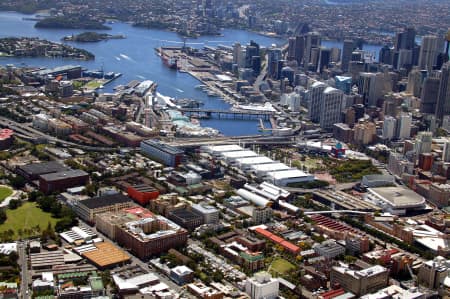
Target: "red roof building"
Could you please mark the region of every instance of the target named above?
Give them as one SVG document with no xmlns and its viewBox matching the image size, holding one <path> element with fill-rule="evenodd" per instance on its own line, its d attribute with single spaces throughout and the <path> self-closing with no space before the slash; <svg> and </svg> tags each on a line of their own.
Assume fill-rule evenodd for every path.
<svg viewBox="0 0 450 299">
<path fill-rule="evenodd" d="M 141 184 L 137 185 L 129 186 L 127 189 L 128 196 L 130 197 L 137 202 L 142 205 L 146 205 L 147 204 L 152 200 L 156 199 L 159 195 L 159 191 L 152 187 L 148 185 L 144 184 Z"/>
<path fill-rule="evenodd" d="M 294 254 L 298 254 L 300 252 L 300 248 L 297 246 L 272 233 L 262 228 L 259 227 L 255 229 L 255 232 L 264 237 L 281 246 L 288 251 Z"/>
<path fill-rule="evenodd" d="M 0 150 L 5 150 L 11 147 L 13 143 L 13 134 L 14 134 L 13 130 L 7 129 L 0 129 Z"/>
</svg>

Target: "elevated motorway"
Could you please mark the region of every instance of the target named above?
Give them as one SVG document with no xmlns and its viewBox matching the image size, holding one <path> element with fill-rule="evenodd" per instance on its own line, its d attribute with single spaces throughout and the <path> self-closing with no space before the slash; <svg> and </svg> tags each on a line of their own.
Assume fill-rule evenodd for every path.
<svg viewBox="0 0 450 299">
<path fill-rule="evenodd" d="M 292 145 L 296 144 L 295 138 L 292 136 L 277 136 L 255 135 L 248 136 L 223 137 L 205 138 L 165 138 L 161 140 L 168 145 L 185 148 L 196 147 L 204 145 L 242 144 L 243 145 Z M 19 123 L 3 117 L 0 117 L 0 126 L 12 129 L 18 137 L 31 141 L 34 141 L 38 139 L 45 139 L 49 143 L 54 144 L 58 143 L 64 146 L 82 149 L 88 151 L 111 152 L 121 149 L 132 151 L 139 151 L 139 148 L 125 147 L 102 147 L 82 145 L 74 142 L 66 141 L 37 130 L 27 124 Z"/>
<path fill-rule="evenodd" d="M 195 147 L 205 145 L 216 145 L 237 144 L 241 144 L 242 146 L 251 145 L 294 145 L 296 142 L 294 138 L 290 136 L 279 136 L 281 137 L 274 136 L 255 135 L 251 136 L 225 137 L 203 138 L 176 138 L 165 143 L 172 146 L 188 148 L 189 147 Z"/>
<path fill-rule="evenodd" d="M 352 210 L 327 210 L 325 211 L 312 211 L 304 212 L 304 215 L 324 214 L 357 214 L 361 215 L 372 214 L 373 212 L 362 211 Z"/>
<path fill-rule="evenodd" d="M 203 116 L 209 118 L 215 116 L 219 118 L 232 118 L 237 119 L 258 118 L 268 119 L 275 114 L 271 111 L 256 111 L 234 110 L 224 110 L 210 109 L 188 108 L 179 108 L 178 110 L 186 114 L 192 115 L 196 115 L 200 117 Z"/>
<path fill-rule="evenodd" d="M 82 149 L 83 150 L 90 151 L 111 152 L 116 151 L 121 147 L 99 147 L 82 145 L 72 142 L 60 139 L 56 137 L 46 134 L 35 129 L 26 124 L 16 122 L 11 120 L 4 117 L 0 117 L 0 126 L 8 128 L 18 133 L 17 136 L 26 139 L 30 141 L 34 141 L 38 139 L 44 139 L 48 141 L 48 143 L 54 144 L 58 143 L 64 146 Z M 124 149 L 132 151 L 139 150 L 138 148 L 132 148 L 124 147 L 120 149 Z"/>
</svg>

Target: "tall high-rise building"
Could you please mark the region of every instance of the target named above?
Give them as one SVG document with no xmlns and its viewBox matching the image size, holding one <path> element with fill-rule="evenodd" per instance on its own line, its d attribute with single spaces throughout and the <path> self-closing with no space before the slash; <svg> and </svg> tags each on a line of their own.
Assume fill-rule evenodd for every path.
<svg viewBox="0 0 450 299">
<path fill-rule="evenodd" d="M 413 68 L 410 72 L 408 76 L 407 91 L 409 93 L 416 97 L 420 97 L 423 80 L 425 78 L 426 72 L 425 73 L 425 74 L 420 70 L 417 68 Z"/>
<path fill-rule="evenodd" d="M 252 40 L 249 45 L 246 46 L 245 66 L 245 67 L 250 68 L 252 67 L 252 57 L 256 56 L 260 56 L 260 48 L 258 44 Z"/>
<path fill-rule="evenodd" d="M 253 56 L 252 59 L 252 63 L 251 67 L 253 70 L 255 76 L 258 76 L 260 74 L 261 70 L 261 57 L 259 56 Z"/>
<path fill-rule="evenodd" d="M 328 68 L 329 65 L 331 60 L 331 50 L 327 48 L 323 47 L 320 48 L 319 56 L 318 67 L 317 71 L 320 73 L 322 73 L 324 69 Z"/>
<path fill-rule="evenodd" d="M 450 57 L 449 54 L 450 56 L 450 29 L 447 33 L 445 38 L 446 42 L 445 53 L 445 57 L 444 62 L 445 62 L 449 61 Z"/>
<path fill-rule="evenodd" d="M 441 75 L 439 87 L 438 92 L 438 96 L 436 110 L 436 117 L 442 124 L 443 115 L 450 115 L 450 62 L 446 62 L 448 63 L 444 64 L 441 70 Z"/>
<path fill-rule="evenodd" d="M 412 116 L 410 113 L 401 113 L 397 118 L 397 138 L 400 139 L 405 139 L 409 138 L 411 134 Z"/>
<path fill-rule="evenodd" d="M 270 78 L 277 79 L 279 79 L 278 75 L 278 66 L 279 62 L 282 58 L 282 50 L 279 48 L 269 48 L 267 51 L 268 56 L 267 69 L 268 74 Z"/>
<path fill-rule="evenodd" d="M 330 49 L 331 61 L 331 63 L 336 63 L 340 62 L 341 58 L 341 52 L 342 52 L 340 48 L 338 48 L 334 47 Z"/>
<path fill-rule="evenodd" d="M 319 62 L 320 48 L 316 47 L 315 47 L 311 49 L 311 51 L 310 60 L 308 68 L 311 71 L 317 71 L 318 64 Z"/>
<path fill-rule="evenodd" d="M 388 47 L 389 46 L 385 46 L 381 48 L 379 54 L 379 62 L 382 64 L 392 65 L 393 63 L 393 49 Z"/>
<path fill-rule="evenodd" d="M 417 157 L 421 154 L 425 153 L 429 153 L 431 152 L 432 140 L 432 132 L 419 132 L 416 137 L 415 145 L 415 149 Z"/>
<path fill-rule="evenodd" d="M 383 73 L 360 73 L 358 85 L 358 93 L 363 96 L 364 104 L 367 106 L 376 106 L 378 99 L 382 97 L 387 90 L 385 77 Z"/>
<path fill-rule="evenodd" d="M 450 162 L 450 140 L 448 140 L 444 142 L 444 144 L 442 156 L 442 161 L 445 162 Z"/>
<path fill-rule="evenodd" d="M 440 72 L 431 72 L 424 80 L 422 86 L 421 94 L 420 99 L 421 97 L 420 113 L 433 114 L 437 111 L 436 110 L 437 102 L 439 89 L 440 79 Z"/>
<path fill-rule="evenodd" d="M 396 132 L 396 124 L 397 120 L 393 117 L 391 116 L 387 116 L 384 118 L 382 134 L 383 139 L 387 140 L 391 140 L 395 138 Z"/>
<path fill-rule="evenodd" d="M 349 64 L 351 60 L 352 53 L 354 49 L 354 41 L 352 40 L 344 40 L 343 45 L 342 55 L 341 64 L 342 69 L 344 72 L 348 71 Z"/>
<path fill-rule="evenodd" d="M 409 28 L 405 28 L 402 32 L 397 33 L 395 41 L 395 48 L 397 51 L 401 49 L 406 49 L 411 50 L 413 49 L 415 44 L 416 30 L 411 27 L 407 27 Z"/>
<path fill-rule="evenodd" d="M 296 41 L 296 38 L 294 37 L 290 37 L 288 40 L 288 52 L 287 59 L 288 61 L 292 61 L 295 60 Z"/>
<path fill-rule="evenodd" d="M 421 47 L 420 46 L 416 44 L 412 50 L 412 64 L 413 66 L 417 66 L 419 62 L 419 59 Z"/>
<path fill-rule="evenodd" d="M 419 66 L 421 69 L 432 70 L 437 63 L 437 59 L 439 54 L 443 52 L 444 44 L 444 40 L 436 36 L 432 35 L 427 35 L 422 38 L 422 40 L 419 57 Z"/>
<path fill-rule="evenodd" d="M 296 62 L 297 60 L 298 65 L 301 65 L 303 63 L 305 50 L 306 40 L 306 36 L 304 35 L 300 35 L 302 36 L 296 36 L 295 45 L 295 52 L 294 54 Z"/>
<path fill-rule="evenodd" d="M 326 87 L 322 94 L 320 109 L 320 127 L 323 129 L 328 130 L 332 129 L 333 125 L 341 122 L 342 106 L 343 98 L 344 94 L 342 91 L 332 87 Z"/>
<path fill-rule="evenodd" d="M 242 58 L 241 59 L 242 52 L 242 48 L 240 43 L 236 42 L 233 46 L 233 63 L 235 64 L 239 64 L 239 60 L 240 62 Z"/>
<path fill-rule="evenodd" d="M 397 51 L 397 55 L 396 64 L 394 67 L 398 70 L 404 68 L 408 70 L 412 67 L 412 55 L 413 53 L 411 49 L 401 49 Z"/>
<path fill-rule="evenodd" d="M 317 81 L 318 82 L 313 83 L 308 93 L 309 99 L 308 113 L 309 119 L 313 122 L 319 122 L 320 118 L 321 101 L 323 92 L 326 88 L 327 86 L 325 83 Z"/>
<path fill-rule="evenodd" d="M 314 48 L 319 48 L 321 44 L 321 38 L 319 33 L 315 32 L 309 32 L 306 36 L 305 48 L 304 59 L 305 65 L 307 65 L 312 62 L 312 52 Z"/>
</svg>

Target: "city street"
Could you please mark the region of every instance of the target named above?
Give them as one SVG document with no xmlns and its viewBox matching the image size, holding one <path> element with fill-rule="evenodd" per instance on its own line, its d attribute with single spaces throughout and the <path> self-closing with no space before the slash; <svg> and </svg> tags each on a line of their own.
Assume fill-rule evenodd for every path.
<svg viewBox="0 0 450 299">
<path fill-rule="evenodd" d="M 19 258 L 19 263 L 21 267 L 21 275 L 20 294 L 20 298 L 24 298 L 25 299 L 29 298 L 28 281 L 28 276 L 29 278 L 28 271 L 27 254 L 26 250 L 27 246 L 27 241 L 18 241 L 17 243 L 17 247 Z"/>
</svg>

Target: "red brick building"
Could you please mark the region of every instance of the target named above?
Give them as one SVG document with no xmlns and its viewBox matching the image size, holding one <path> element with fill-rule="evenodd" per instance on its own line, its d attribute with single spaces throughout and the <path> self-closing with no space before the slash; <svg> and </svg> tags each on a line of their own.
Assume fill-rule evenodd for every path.
<svg viewBox="0 0 450 299">
<path fill-rule="evenodd" d="M 60 172 L 46 174 L 39 177 L 39 190 L 47 194 L 55 192 L 59 192 L 71 187 L 83 186 L 87 184 L 89 180 L 89 174 L 81 170 L 69 170 Z"/>
<path fill-rule="evenodd" d="M 159 195 L 159 191 L 154 188 L 153 187 L 146 184 L 141 184 L 137 185 L 129 186 L 127 189 L 128 196 L 142 205 L 146 205 L 152 200 L 156 199 Z"/>
</svg>

